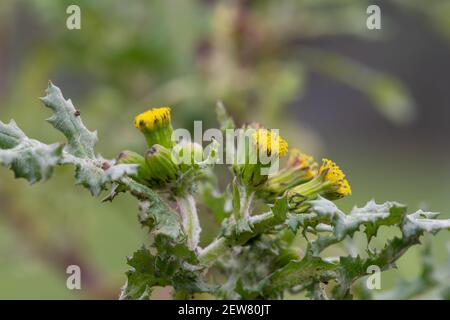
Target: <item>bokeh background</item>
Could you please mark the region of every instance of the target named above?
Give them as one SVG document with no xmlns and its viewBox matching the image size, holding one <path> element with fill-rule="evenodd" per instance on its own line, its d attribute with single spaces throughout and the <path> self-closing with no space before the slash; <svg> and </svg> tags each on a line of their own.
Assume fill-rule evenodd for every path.
<svg viewBox="0 0 450 320">
<path fill-rule="evenodd" d="M 290 144 L 316 156 L 333 158 L 346 171 L 355 195 L 338 203 L 345 210 L 374 198 L 378 201 L 395 200 L 408 204 L 411 210 L 422 208 L 443 213 L 442 217 L 450 218 L 450 154 L 449 150 L 450 122 L 450 1 L 396 0 L 374 1 L 356 0 L 210 1 L 158 0 L 106 1 L 2 0 L 0 4 L 0 119 L 5 122 L 13 118 L 28 135 L 48 143 L 64 139 L 44 121 L 50 113 L 38 100 L 50 79 L 75 103 L 88 127 L 99 131 L 98 152 L 110 159 L 124 149 L 144 150 L 145 142 L 132 125 L 134 115 L 149 107 L 171 104 L 175 126 L 191 128 L 193 120 L 203 120 L 205 127 L 216 127 L 214 109 L 216 101 L 222 100 L 238 123 L 258 121 L 271 128 L 279 128 Z M 0 168 L 0 298 L 84 299 L 116 298 L 125 279 L 126 257 L 148 240 L 136 220 L 137 204 L 125 195 L 113 203 L 103 204 L 81 187 L 73 184 L 72 167 L 57 168 L 52 180 L 31 186 L 25 181 L 14 179 L 10 171 Z M 418 246 L 409 251 L 398 263 L 398 268 L 382 274 L 382 290 L 391 289 L 400 279 L 413 280 L 420 276 L 423 260 Z M 444 232 L 431 239 L 433 263 L 443 265 L 448 259 L 449 234 Z M 76 264 L 82 267 L 82 291 L 66 289 L 66 266 Z M 69 31 L 66 27 L 66 7 L 77 3 L 81 9 L 82 29 Z M 382 30 L 368 30 L 366 26 L 368 4 L 379 4 L 382 15 Z M 384 229 L 377 242 L 396 235 L 392 230 Z M 213 220 L 205 214 L 202 229 L 209 230 Z M 203 241 L 214 235 L 206 232 Z"/>
</svg>

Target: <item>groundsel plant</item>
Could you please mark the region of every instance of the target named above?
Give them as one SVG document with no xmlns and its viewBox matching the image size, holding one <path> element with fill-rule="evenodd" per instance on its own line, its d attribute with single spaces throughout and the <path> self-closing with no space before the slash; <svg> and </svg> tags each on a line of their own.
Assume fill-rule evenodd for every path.
<svg viewBox="0 0 450 320">
<path fill-rule="evenodd" d="M 66 143 L 45 144 L 29 137 L 12 120 L 7 124 L 0 122 L 0 164 L 12 170 L 17 178 L 24 178 L 33 183 L 50 178 L 56 165 L 74 165 L 76 183 L 85 187 L 95 196 L 108 192 L 102 201 L 113 201 L 120 193 L 127 193 L 138 200 L 138 222 L 150 232 L 151 243 L 142 246 L 127 259 L 130 270 L 126 274 L 127 279 L 120 294 L 120 299 L 149 299 L 156 287 L 171 286 L 174 299 L 194 298 L 201 293 L 217 298 L 232 299 L 275 299 L 285 297 L 286 293 L 303 293 L 311 299 L 351 299 L 360 284 L 357 280 L 368 276 L 367 271 L 374 266 L 383 271 L 394 267 L 397 260 L 412 246 L 418 244 L 422 235 L 450 229 L 450 220 L 438 220 L 438 213 L 419 211 L 410 214 L 404 205 L 394 202 L 379 204 L 371 201 L 361 208 L 356 207 L 348 213 L 341 211 L 333 201 L 351 195 L 351 187 L 340 167 L 331 160 L 324 159 L 319 163 L 285 141 L 279 133 L 254 123 L 242 127 L 247 133 L 240 147 L 233 148 L 233 161 L 227 163 L 231 178 L 228 187 L 220 191 L 218 180 L 213 168 L 217 164 L 222 146 L 215 140 L 207 147 L 185 139 L 174 139 L 175 133 L 171 123 L 171 110 L 167 107 L 151 109 L 135 117 L 134 126 L 143 133 L 148 149 L 142 154 L 129 150 L 120 151 L 115 159 L 104 159 L 95 152 L 97 134 L 86 128 L 71 101 L 64 98 L 59 88 L 49 82 L 46 96 L 40 99 L 54 113 L 47 121 L 67 138 Z M 324 250 L 335 244 L 346 245 L 358 230 L 367 236 L 367 247 L 362 255 L 325 256 Z M 212 215 L 217 223 L 218 235 L 208 243 L 200 247 L 202 225 L 198 213 L 199 208 Z M 378 251 L 369 246 L 381 226 L 397 227 L 401 235 L 390 240 Z M 221 131 L 236 130 L 234 122 L 227 114 L 223 106 L 219 104 L 217 110 Z M 265 170 L 275 162 L 279 169 L 266 175 Z M 298 238 L 304 238 L 306 244 L 300 248 Z M 365 294 L 369 298 L 375 295 Z"/>
</svg>

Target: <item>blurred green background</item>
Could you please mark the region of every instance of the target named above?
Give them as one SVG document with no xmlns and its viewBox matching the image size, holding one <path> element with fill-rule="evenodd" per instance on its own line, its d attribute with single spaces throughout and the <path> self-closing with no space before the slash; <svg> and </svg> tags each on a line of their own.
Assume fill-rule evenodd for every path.
<svg viewBox="0 0 450 320">
<path fill-rule="evenodd" d="M 100 1 L 4 0 L 0 3 L 0 120 L 5 122 L 13 118 L 28 135 L 48 143 L 64 139 L 44 121 L 50 112 L 38 102 L 50 78 L 72 100 L 89 128 L 98 130 L 100 142 L 97 149 L 105 158 L 111 158 L 124 149 L 144 150 L 146 144 L 132 124 L 134 115 L 150 107 L 171 105 L 175 126 L 190 128 L 194 120 L 204 120 L 204 128 L 216 127 L 214 109 L 216 101 L 222 100 L 238 123 L 258 121 L 271 128 L 279 128 L 290 144 L 318 157 L 330 157 L 342 166 L 352 184 L 354 195 L 338 203 L 345 210 L 374 198 L 378 201 L 395 200 L 408 204 L 412 211 L 421 208 L 442 212 L 442 217 L 450 218 L 450 154 L 448 148 L 450 109 L 450 1 L 393 0 L 381 2 L 382 30 L 366 29 L 367 6 L 378 2 L 360 0 L 206 1 L 162 0 Z M 148 239 L 136 220 L 137 204 L 124 195 L 112 203 L 102 204 L 81 187 L 73 185 L 72 167 L 58 168 L 51 180 L 31 187 L 23 180 L 14 180 L 11 172 L 0 168 L 0 298 L 59 299 L 116 298 L 125 279 L 126 257 Z M 421 272 L 420 248 L 415 247 L 398 262 L 399 268 L 383 273 L 382 287 L 389 290 L 400 278 L 415 279 Z M 443 264 L 448 256 L 446 245 L 450 238 L 447 232 L 430 239 L 435 264 Z M 66 289 L 66 266 L 76 264 L 82 268 L 82 291 Z M 66 9 L 72 3 L 81 7 L 81 30 L 68 30 Z M 204 231 L 214 220 L 205 215 L 202 221 Z M 386 228 L 378 242 L 395 234 Z M 205 231 L 203 242 L 210 239 L 214 233 Z"/>
</svg>

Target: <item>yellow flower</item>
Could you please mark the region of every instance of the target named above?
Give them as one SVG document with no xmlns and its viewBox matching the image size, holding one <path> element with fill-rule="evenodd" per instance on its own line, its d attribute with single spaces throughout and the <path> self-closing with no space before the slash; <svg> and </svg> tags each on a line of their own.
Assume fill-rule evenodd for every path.
<svg viewBox="0 0 450 320">
<path fill-rule="evenodd" d="M 272 131 L 265 129 L 258 129 L 253 135 L 253 140 L 256 145 L 258 150 L 261 150 L 267 154 L 272 156 L 272 152 L 278 153 L 279 157 L 284 156 L 288 150 L 288 145 L 287 141 L 283 139 L 280 135 L 276 134 L 272 135 Z M 272 142 L 274 142 L 274 146 L 272 146 Z"/>
<path fill-rule="evenodd" d="M 171 109 L 168 107 L 162 107 L 158 108 L 154 108 L 140 114 L 136 116 L 134 122 L 136 127 L 142 131 L 152 130 L 161 125 L 166 125 L 170 124 L 171 116 Z"/>
<path fill-rule="evenodd" d="M 315 199 L 319 195 L 320 195 L 330 200 L 336 200 L 351 195 L 351 187 L 347 180 L 345 175 L 339 167 L 332 161 L 324 158 L 315 178 L 303 184 L 298 185 L 288 190 L 286 194 L 289 200 L 290 208 L 294 211 L 299 213 L 304 212 L 308 209 L 307 200 Z"/>
<path fill-rule="evenodd" d="M 319 170 L 319 175 L 322 175 L 326 181 L 330 182 L 334 186 L 334 190 L 333 194 L 338 198 L 340 198 L 351 195 L 351 188 L 349 183 L 346 179 L 346 177 L 342 170 L 332 161 L 327 159 L 323 159 L 322 164 Z"/>
<path fill-rule="evenodd" d="M 288 159 L 286 165 L 287 168 L 293 168 L 303 170 L 305 179 L 311 179 L 317 175 L 318 171 L 318 165 L 312 156 L 306 154 L 301 152 L 298 148 L 291 148 Z"/>
<path fill-rule="evenodd" d="M 161 107 L 157 108 L 151 109 L 136 116 L 134 120 L 135 127 L 139 129 L 144 135 L 147 141 L 148 146 L 151 147 L 155 144 L 159 144 L 167 148 L 171 148 L 173 144 L 171 140 L 173 131 L 171 123 L 170 107 Z"/>
<path fill-rule="evenodd" d="M 270 175 L 265 183 L 258 188 L 257 194 L 266 199 L 271 199 L 283 195 L 285 191 L 299 185 L 304 184 L 316 177 L 318 173 L 318 164 L 314 161 L 313 157 L 305 154 L 295 147 L 289 150 L 289 156 L 285 166 L 280 170 L 274 174 Z"/>
</svg>

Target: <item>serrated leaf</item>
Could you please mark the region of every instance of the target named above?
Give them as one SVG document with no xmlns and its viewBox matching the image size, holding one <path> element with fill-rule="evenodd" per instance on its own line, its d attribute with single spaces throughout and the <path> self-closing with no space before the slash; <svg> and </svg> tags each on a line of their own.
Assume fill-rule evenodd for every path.
<svg viewBox="0 0 450 320">
<path fill-rule="evenodd" d="M 120 299 L 137 299 L 148 298 L 153 287 L 158 286 L 173 286 L 178 292 L 185 292 L 190 294 L 198 292 L 213 292 L 217 287 L 207 284 L 202 277 L 202 269 L 188 262 L 195 262 L 195 255 L 182 244 L 172 246 L 160 239 L 163 243 L 156 244 L 158 252 L 155 256 L 148 249 L 144 247 L 134 253 L 127 263 L 132 267 L 127 273 L 127 281 L 121 292 Z M 164 247 L 169 250 L 163 250 Z"/>
<path fill-rule="evenodd" d="M 143 226 L 148 227 L 150 231 L 156 235 L 162 235 L 169 238 L 176 243 L 178 243 L 183 240 L 185 236 L 181 226 L 181 222 L 178 214 L 163 201 L 156 192 L 128 177 L 121 179 L 121 183 L 127 187 L 131 194 L 140 200 L 139 211 L 139 218 L 140 222 Z"/>
<path fill-rule="evenodd" d="M 450 219 L 444 220 L 437 220 L 437 213 L 426 212 L 420 211 L 404 216 L 401 222 L 397 224 L 402 233 L 402 237 L 396 237 L 388 242 L 382 250 L 378 252 L 367 252 L 369 257 L 365 259 L 358 257 L 341 257 L 340 261 L 339 274 L 338 278 L 340 285 L 335 287 L 332 294 L 337 298 L 347 298 L 349 295 L 349 291 L 352 284 L 359 278 L 367 275 L 367 270 L 369 266 L 377 266 L 383 271 L 395 266 L 396 261 L 412 246 L 418 244 L 420 236 L 425 232 L 429 232 L 435 234 L 441 230 L 448 230 L 450 226 Z"/>
<path fill-rule="evenodd" d="M 19 128 L 14 120 L 11 120 L 9 124 L 6 124 L 0 121 L 0 149 L 10 149 L 18 145 L 26 136 L 20 128 Z"/>
<path fill-rule="evenodd" d="M 402 226 L 402 231 L 405 237 L 410 237 L 416 235 L 420 233 L 427 232 L 435 234 L 441 230 L 450 230 L 450 219 L 444 220 L 438 220 L 436 219 L 439 213 L 427 212 L 420 210 L 415 213 L 406 216 L 404 222 Z"/>
<path fill-rule="evenodd" d="M 54 167 L 61 161 L 63 145 L 59 144 L 48 145 L 27 137 L 18 127 L 13 120 L 7 125 L 0 121 L 0 164 L 13 170 L 16 178 L 24 178 L 31 183 L 47 179 L 51 176 Z"/>
<path fill-rule="evenodd" d="M 399 224 L 406 213 L 406 207 L 396 202 L 387 202 L 380 205 L 375 203 L 375 201 L 369 201 L 364 207 L 360 208 L 355 207 L 348 215 L 339 210 L 333 202 L 323 198 L 319 198 L 318 200 L 310 201 L 310 211 L 313 215 L 304 218 L 300 223 L 304 226 L 311 226 L 316 227 L 322 223 L 330 224 L 333 228 L 333 235 L 326 237 L 320 237 L 313 243 L 311 247 L 314 253 L 317 254 L 331 244 L 341 241 L 347 236 L 351 236 L 363 226 L 369 242 L 373 236 L 377 235 L 378 229 L 382 226 L 389 225 L 394 226 Z"/>
<path fill-rule="evenodd" d="M 117 181 L 126 176 L 130 176 L 136 174 L 136 165 L 122 164 L 115 165 L 104 159 L 100 156 L 96 156 L 94 148 L 97 141 L 97 133 L 89 131 L 82 122 L 79 112 L 74 106 L 70 99 L 66 100 L 58 87 L 49 82 L 45 97 L 40 100 L 55 113 L 48 120 L 56 129 L 62 132 L 69 142 L 64 148 L 63 157 L 60 164 L 71 164 L 75 165 L 75 175 L 76 183 L 89 189 L 92 195 L 97 196 L 106 188 L 108 184 Z"/>
<path fill-rule="evenodd" d="M 82 122 L 81 117 L 70 99 L 66 100 L 63 96 L 61 90 L 50 82 L 49 83 L 45 97 L 40 98 L 42 102 L 54 112 L 54 114 L 46 120 L 53 125 L 58 130 L 62 132 L 68 141 L 65 151 L 77 157 L 94 159 L 95 157 L 94 147 L 97 141 L 97 133 L 89 131 Z"/>
<path fill-rule="evenodd" d="M 148 293 L 149 288 L 158 285 L 165 285 L 165 283 L 161 283 L 156 274 L 155 265 L 155 259 L 145 247 L 143 247 L 135 252 L 132 257 L 128 259 L 127 264 L 133 268 L 126 272 L 127 278 L 127 282 L 122 289 L 120 297 L 121 300 L 134 299 L 139 299 L 143 296 Z"/>
<path fill-rule="evenodd" d="M 296 260 L 292 260 L 282 268 L 276 271 L 261 282 L 261 289 L 265 296 L 272 297 L 280 294 L 285 290 L 300 284 L 304 285 L 319 281 L 327 281 L 335 277 L 335 270 L 337 266 L 334 264 L 326 261 L 319 257 L 317 257 L 307 254 L 302 259 Z"/>
</svg>

